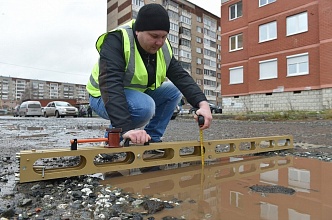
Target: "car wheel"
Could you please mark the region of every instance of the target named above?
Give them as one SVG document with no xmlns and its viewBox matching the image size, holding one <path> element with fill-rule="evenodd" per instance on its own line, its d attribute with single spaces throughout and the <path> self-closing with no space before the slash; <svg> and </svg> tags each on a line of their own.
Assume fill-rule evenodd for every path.
<svg viewBox="0 0 332 220">
<path fill-rule="evenodd" d="M 56 118 L 59 118 L 60 116 L 59 112 L 57 110 L 55 113 Z"/>
<path fill-rule="evenodd" d="M 215 108 L 214 110 L 213 108 L 211 111 L 212 114 L 215 114 L 216 112 Z"/>
</svg>

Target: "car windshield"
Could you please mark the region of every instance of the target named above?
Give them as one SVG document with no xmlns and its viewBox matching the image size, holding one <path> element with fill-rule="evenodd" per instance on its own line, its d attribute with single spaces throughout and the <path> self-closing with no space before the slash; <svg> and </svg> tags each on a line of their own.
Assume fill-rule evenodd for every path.
<svg viewBox="0 0 332 220">
<path fill-rule="evenodd" d="M 68 107 L 72 106 L 68 103 L 66 102 L 56 102 L 56 106 Z"/>
</svg>

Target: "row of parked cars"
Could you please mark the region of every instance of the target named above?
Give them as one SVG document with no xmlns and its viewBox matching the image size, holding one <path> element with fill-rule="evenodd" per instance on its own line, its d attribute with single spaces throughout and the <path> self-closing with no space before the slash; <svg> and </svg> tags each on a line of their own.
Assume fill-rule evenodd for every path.
<svg viewBox="0 0 332 220">
<path fill-rule="evenodd" d="M 45 117 L 54 116 L 58 118 L 62 118 L 66 116 L 70 116 L 77 117 L 78 115 L 78 108 L 77 108 L 69 103 L 64 101 L 54 101 L 50 102 L 44 107 L 42 107 L 40 102 L 38 101 L 25 101 L 20 105 L 16 106 L 13 112 L 13 116 L 16 117 L 35 117 L 33 116 L 39 117 L 43 116 Z"/>
</svg>

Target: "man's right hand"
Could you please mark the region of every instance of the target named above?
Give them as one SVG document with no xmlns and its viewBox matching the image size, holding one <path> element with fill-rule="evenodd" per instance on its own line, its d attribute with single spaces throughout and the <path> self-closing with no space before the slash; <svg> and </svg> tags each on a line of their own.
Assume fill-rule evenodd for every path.
<svg viewBox="0 0 332 220">
<path fill-rule="evenodd" d="M 122 135 L 123 139 L 128 139 L 134 144 L 143 144 L 151 140 L 151 138 L 149 134 L 147 134 L 145 130 L 130 130 L 128 131 Z"/>
<path fill-rule="evenodd" d="M 199 128 L 202 130 L 209 128 L 211 124 L 212 118 L 211 109 L 210 111 L 209 103 L 205 101 L 201 101 L 199 104 L 199 108 L 194 116 L 195 120 L 198 121 L 198 115 L 202 115 L 204 118 L 204 124 Z"/>
</svg>

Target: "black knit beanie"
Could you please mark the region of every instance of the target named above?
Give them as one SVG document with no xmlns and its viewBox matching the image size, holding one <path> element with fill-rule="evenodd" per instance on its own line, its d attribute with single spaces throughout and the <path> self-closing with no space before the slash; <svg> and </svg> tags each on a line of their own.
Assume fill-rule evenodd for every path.
<svg viewBox="0 0 332 220">
<path fill-rule="evenodd" d="M 138 31 L 160 30 L 164 30 L 168 32 L 170 28 L 170 24 L 169 17 L 167 12 L 163 6 L 159 4 L 147 4 L 142 7 L 139 11 L 136 19 L 135 26 L 135 30 Z"/>
</svg>

